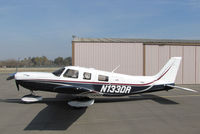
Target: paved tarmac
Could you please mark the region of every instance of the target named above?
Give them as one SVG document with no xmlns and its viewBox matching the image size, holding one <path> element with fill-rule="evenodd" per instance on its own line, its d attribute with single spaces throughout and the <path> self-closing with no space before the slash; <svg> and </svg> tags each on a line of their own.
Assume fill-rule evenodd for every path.
<svg viewBox="0 0 200 134">
<path fill-rule="evenodd" d="M 7 81 L 5 80 L 8 74 L 0 74 L 0 134 L 41 134 L 49 134 L 53 133 L 59 134 L 63 134 L 67 133 L 72 134 L 200 134 L 200 85 L 181 85 L 183 86 L 198 90 L 198 93 L 183 91 L 176 89 L 166 92 L 165 91 L 128 97 L 119 99 L 98 99 L 93 106 L 83 109 L 75 109 L 68 106 L 66 101 L 67 99 L 65 95 L 59 94 L 41 92 L 37 92 L 38 95 L 42 95 L 44 99 L 42 102 L 31 104 L 25 104 L 20 102 L 20 98 L 24 95 L 30 93 L 22 87 L 18 93 L 14 81 Z"/>
</svg>

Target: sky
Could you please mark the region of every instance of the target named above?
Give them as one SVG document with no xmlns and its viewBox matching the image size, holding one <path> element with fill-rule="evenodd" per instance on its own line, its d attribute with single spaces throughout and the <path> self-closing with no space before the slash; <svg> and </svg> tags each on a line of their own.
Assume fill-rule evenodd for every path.
<svg viewBox="0 0 200 134">
<path fill-rule="evenodd" d="M 162 39 L 193 39 L 200 40 L 200 0 L 0 0 L 0 60 L 13 59 L 38 56 L 46 56 L 50 59 L 53 59 L 59 56 L 66 57 L 71 56 L 72 52 L 71 43 L 72 39 L 72 35 L 76 35 L 77 37 L 98 38 L 139 38 Z"/>
</svg>

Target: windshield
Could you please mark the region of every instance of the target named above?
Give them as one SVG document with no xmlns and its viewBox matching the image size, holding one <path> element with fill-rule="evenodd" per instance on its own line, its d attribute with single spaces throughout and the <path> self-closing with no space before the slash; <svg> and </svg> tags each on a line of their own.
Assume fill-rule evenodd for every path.
<svg viewBox="0 0 200 134">
<path fill-rule="evenodd" d="M 63 68 L 59 69 L 53 72 L 52 73 L 57 76 L 60 76 L 65 69 L 66 68 Z"/>
</svg>

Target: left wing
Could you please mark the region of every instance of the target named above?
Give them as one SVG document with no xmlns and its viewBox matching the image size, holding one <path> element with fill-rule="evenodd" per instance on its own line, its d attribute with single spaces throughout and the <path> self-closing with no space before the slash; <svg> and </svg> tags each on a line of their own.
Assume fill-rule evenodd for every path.
<svg viewBox="0 0 200 134">
<path fill-rule="evenodd" d="M 68 85 L 70 86 L 61 86 L 54 88 L 54 91 L 61 93 L 69 94 L 73 94 L 81 97 L 88 97 L 93 98 L 97 96 L 102 96 L 102 93 L 99 92 L 92 89 L 78 86 L 74 86 Z"/>
</svg>

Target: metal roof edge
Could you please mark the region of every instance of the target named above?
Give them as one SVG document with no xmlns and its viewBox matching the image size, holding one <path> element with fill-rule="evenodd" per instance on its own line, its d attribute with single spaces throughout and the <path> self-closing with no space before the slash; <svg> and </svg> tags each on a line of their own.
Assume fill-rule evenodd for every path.
<svg viewBox="0 0 200 134">
<path fill-rule="evenodd" d="M 137 38 L 139 39 L 135 38 L 83 38 L 75 37 L 77 38 L 73 38 L 72 42 L 93 42 L 102 43 L 100 42 L 105 43 L 144 43 L 146 44 L 151 43 L 149 44 L 154 43 L 161 43 L 159 44 L 166 43 L 179 43 L 196 44 L 200 44 L 200 40 L 194 40 L 178 39 L 147 39 Z"/>
</svg>

